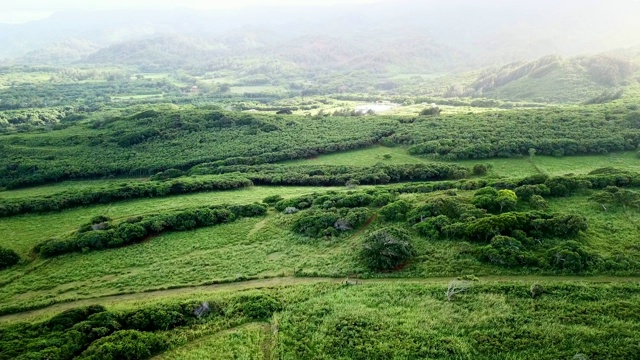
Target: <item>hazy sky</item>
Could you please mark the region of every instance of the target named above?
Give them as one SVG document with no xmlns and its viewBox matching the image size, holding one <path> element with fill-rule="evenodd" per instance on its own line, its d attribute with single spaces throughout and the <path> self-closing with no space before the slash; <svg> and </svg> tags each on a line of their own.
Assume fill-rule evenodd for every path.
<svg viewBox="0 0 640 360">
<path fill-rule="evenodd" d="M 380 0 L 216 0 L 88 0 L 0 0 L 0 23 L 20 23 L 47 17 L 56 11 L 67 10 L 92 10 L 115 9 L 163 9 L 181 7 L 212 10 L 221 9 L 240 8 L 250 6 L 306 5 L 326 5 L 376 2 Z"/>
</svg>

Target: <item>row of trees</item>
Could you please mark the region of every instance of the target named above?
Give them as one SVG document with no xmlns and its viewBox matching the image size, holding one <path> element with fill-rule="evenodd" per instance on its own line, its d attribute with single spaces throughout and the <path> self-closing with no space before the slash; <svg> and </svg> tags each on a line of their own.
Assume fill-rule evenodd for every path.
<svg viewBox="0 0 640 360">
<path fill-rule="evenodd" d="M 601 168 L 584 175 L 569 175 L 552 177 L 542 174 L 534 175 L 519 179 L 472 179 L 456 181 L 445 181 L 429 183 L 412 183 L 391 187 L 392 191 L 400 193 L 428 193 L 450 189 L 477 190 L 487 187 L 491 187 L 497 190 L 508 189 L 514 190 L 515 194 L 526 200 L 535 199 L 539 200 L 539 196 L 565 197 L 587 189 L 604 189 L 611 186 L 623 188 L 640 186 L 640 174 L 609 168 Z"/>
<path fill-rule="evenodd" d="M 219 175 L 194 178 L 181 178 L 168 181 L 126 182 L 120 182 L 96 188 L 89 188 L 66 191 L 51 195 L 33 197 L 0 199 L 0 217 L 21 214 L 55 211 L 97 203 L 109 203 L 129 199 L 158 197 L 207 191 L 217 191 L 237 189 L 252 186 L 252 182 L 243 176 L 236 174 Z"/>
<path fill-rule="evenodd" d="M 65 237 L 50 239 L 35 246 L 33 251 L 45 257 L 53 257 L 68 253 L 92 251 L 125 246 L 141 241 L 148 237 L 171 231 L 183 231 L 225 223 L 232 222 L 239 218 L 261 216 L 266 215 L 267 207 L 258 203 L 248 205 L 227 205 L 190 209 L 136 217 L 119 222 L 115 222 L 103 216 L 96 217 L 89 223 L 82 225 L 78 231 Z"/>
<path fill-rule="evenodd" d="M 285 165 L 275 164 L 251 166 L 240 165 L 234 166 L 225 166 L 212 169 L 212 173 L 219 174 L 233 172 L 239 172 L 251 180 L 255 185 L 283 185 L 306 186 L 341 186 L 351 181 L 352 184 L 374 185 L 398 182 L 419 181 L 439 181 L 466 178 L 469 174 L 469 169 L 459 165 L 442 163 L 389 165 L 381 163 L 370 167 L 354 166 L 314 165 Z"/>
</svg>

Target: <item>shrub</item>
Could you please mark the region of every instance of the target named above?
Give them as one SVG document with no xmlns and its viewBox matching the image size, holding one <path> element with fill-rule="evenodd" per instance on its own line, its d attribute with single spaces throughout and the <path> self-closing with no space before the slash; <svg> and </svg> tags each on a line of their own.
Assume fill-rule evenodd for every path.
<svg viewBox="0 0 640 360">
<path fill-rule="evenodd" d="M 567 270 L 573 272 L 579 272 L 587 270 L 595 260 L 595 256 L 587 251 L 578 243 L 574 241 L 568 241 L 547 251 L 547 262 L 550 267 L 563 270 Z"/>
<path fill-rule="evenodd" d="M 339 216 L 335 212 L 319 211 L 311 211 L 303 214 L 294 221 L 292 225 L 292 230 L 295 232 L 308 237 L 319 237 L 326 235 L 325 230 L 329 228 L 333 228 L 334 224 L 339 220 Z"/>
<path fill-rule="evenodd" d="M 414 209 L 408 213 L 407 220 L 411 223 L 418 223 L 423 221 L 430 217 L 434 217 L 442 215 L 454 220 L 463 220 L 480 217 L 484 216 L 484 210 L 478 209 L 472 205 L 467 203 L 462 200 L 455 197 L 445 196 L 447 197 L 438 197 L 430 199 L 427 203 Z"/>
<path fill-rule="evenodd" d="M 155 331 L 162 330 L 164 331 L 187 324 L 187 316 L 192 316 L 192 311 L 188 308 L 177 305 L 165 305 L 142 308 L 119 315 L 120 321 L 125 329 L 144 331 Z"/>
<path fill-rule="evenodd" d="M 514 238 L 505 236 L 495 236 L 491 241 L 490 245 L 482 247 L 478 250 L 478 255 L 481 261 L 489 263 L 508 267 L 519 266 L 534 266 L 538 264 L 537 258 L 528 252 L 520 241 Z"/>
<path fill-rule="evenodd" d="M 543 286 L 537 283 L 534 284 L 530 286 L 530 293 L 532 298 L 537 298 L 544 294 L 545 290 Z"/>
<path fill-rule="evenodd" d="M 482 176 L 486 175 L 491 166 L 490 164 L 475 164 L 473 168 L 473 174 L 477 176 Z"/>
<path fill-rule="evenodd" d="M 71 328 L 75 324 L 88 319 L 90 316 L 107 311 L 104 307 L 99 305 L 93 305 L 91 306 L 75 308 L 64 311 L 56 315 L 42 325 L 51 331 L 62 331 Z"/>
<path fill-rule="evenodd" d="M 353 228 L 357 228 L 365 224 L 370 217 L 371 213 L 368 208 L 355 208 L 351 209 L 345 209 L 339 212 L 345 222 Z"/>
<path fill-rule="evenodd" d="M 99 215 L 94 217 L 90 220 L 90 222 L 93 226 L 94 225 L 103 223 L 111 221 L 111 218 L 108 217 L 103 215 Z"/>
<path fill-rule="evenodd" d="M 498 191 L 498 196 L 496 197 L 496 201 L 499 206 L 499 212 L 502 213 L 502 212 L 515 210 L 517 203 L 518 199 L 516 194 L 513 190 L 504 189 Z"/>
<path fill-rule="evenodd" d="M 454 222 L 450 218 L 444 215 L 439 215 L 434 217 L 430 217 L 419 223 L 415 227 L 419 233 L 430 238 L 438 238 L 443 235 L 443 231 L 445 227 L 450 225 Z"/>
<path fill-rule="evenodd" d="M 442 111 L 439 107 L 435 106 L 431 106 L 433 107 L 426 108 L 420 111 L 419 115 L 422 116 L 435 116 L 439 115 Z"/>
<path fill-rule="evenodd" d="M 536 185 L 523 185 L 518 187 L 514 189 L 515 193 L 519 199 L 530 200 L 532 196 L 537 195 L 550 195 L 550 190 L 546 185 L 542 184 L 538 184 Z"/>
<path fill-rule="evenodd" d="M 186 174 L 182 171 L 178 169 L 168 169 L 166 170 L 158 173 L 150 177 L 149 180 L 154 181 L 161 181 L 180 177 L 185 175 Z"/>
<path fill-rule="evenodd" d="M 272 316 L 274 312 L 281 310 L 282 307 L 279 302 L 270 296 L 263 294 L 258 294 L 254 295 L 244 296 L 239 299 L 237 311 L 243 315 L 255 320 L 267 320 Z"/>
<path fill-rule="evenodd" d="M 518 198 L 515 192 L 511 190 L 505 189 L 499 191 L 492 187 L 488 187 L 479 190 L 474 194 L 473 203 L 476 207 L 484 209 L 488 211 L 501 213 L 507 211 L 513 211 L 516 207 Z"/>
<path fill-rule="evenodd" d="M 538 195 L 533 195 L 529 200 L 529 205 L 530 203 L 531 207 L 537 210 L 544 210 L 548 208 L 548 204 L 547 202 L 542 196 Z"/>
<path fill-rule="evenodd" d="M 20 257 L 19 256 L 14 250 L 1 247 L 0 248 L 0 270 L 2 270 L 11 267 L 15 265 L 20 261 Z"/>
<path fill-rule="evenodd" d="M 379 212 L 382 217 L 387 221 L 404 221 L 408 212 L 412 209 L 412 205 L 407 202 L 408 201 L 402 200 L 394 202 L 383 207 Z"/>
<path fill-rule="evenodd" d="M 167 341 L 163 336 L 152 333 L 146 333 L 134 330 L 122 330 L 100 339 L 91 344 L 87 350 L 80 355 L 79 359 L 101 360 L 105 359 L 132 360 L 145 359 L 150 357 L 155 354 L 167 349 Z"/>
<path fill-rule="evenodd" d="M 284 198 L 282 196 L 278 195 L 274 195 L 264 198 L 262 202 L 269 205 L 274 205 L 280 201 L 284 200 Z"/>
<path fill-rule="evenodd" d="M 411 242 L 409 233 L 402 229 L 394 227 L 387 227 L 368 234 L 365 238 L 360 254 L 361 259 L 370 270 L 379 271 L 391 270 L 407 262 L 417 254 Z"/>
</svg>

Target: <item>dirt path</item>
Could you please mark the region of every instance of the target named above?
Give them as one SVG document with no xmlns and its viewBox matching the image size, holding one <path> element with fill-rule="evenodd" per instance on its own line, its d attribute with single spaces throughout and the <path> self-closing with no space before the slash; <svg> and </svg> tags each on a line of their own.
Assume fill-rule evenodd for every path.
<svg viewBox="0 0 640 360">
<path fill-rule="evenodd" d="M 350 240 L 356 237 L 366 231 L 369 226 L 378 218 L 378 214 L 376 213 L 367 220 L 363 226 L 347 239 L 348 240 Z"/>
<path fill-rule="evenodd" d="M 274 334 L 273 327 L 270 323 L 266 323 L 262 325 L 262 330 L 265 336 L 265 339 L 261 345 L 261 348 L 263 356 L 263 360 L 271 360 L 271 353 L 272 347 L 274 340 Z"/>
<path fill-rule="evenodd" d="M 236 291 L 243 290 L 323 283 L 344 283 L 346 278 L 310 277 L 277 277 L 272 278 L 221 284 L 187 287 L 165 290 L 161 290 L 120 295 L 113 295 L 101 297 L 84 299 L 75 301 L 55 304 L 44 308 L 19 313 L 0 316 L 0 322 L 17 321 L 53 312 L 58 312 L 77 307 L 97 304 L 102 305 L 107 305 L 117 302 L 142 302 L 173 295 L 180 296 L 232 290 Z M 625 277 L 603 276 L 584 277 L 574 276 L 516 276 L 496 276 L 480 277 L 479 280 L 484 283 L 513 282 L 539 283 L 568 282 L 597 283 L 617 283 L 640 282 L 640 277 Z M 394 283 L 413 284 L 446 284 L 454 277 L 435 277 L 433 278 L 394 278 L 364 279 L 358 280 L 358 284 L 390 284 Z"/>
</svg>

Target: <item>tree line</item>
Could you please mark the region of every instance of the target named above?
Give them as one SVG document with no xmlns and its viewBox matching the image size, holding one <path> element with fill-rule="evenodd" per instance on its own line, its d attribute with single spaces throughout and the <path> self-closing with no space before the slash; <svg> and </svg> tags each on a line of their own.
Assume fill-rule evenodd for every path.
<svg viewBox="0 0 640 360">
<path fill-rule="evenodd" d="M 101 187 L 93 188 L 70 190 L 50 195 L 32 197 L 0 199 L 0 217 L 12 216 L 20 214 L 48 212 L 95 204 L 101 204 L 132 199 L 159 197 L 207 191 L 219 191 L 245 188 L 253 185 L 251 181 L 241 175 L 232 173 L 220 175 L 206 176 L 194 178 L 188 177 L 163 181 L 115 182 Z"/>
</svg>

